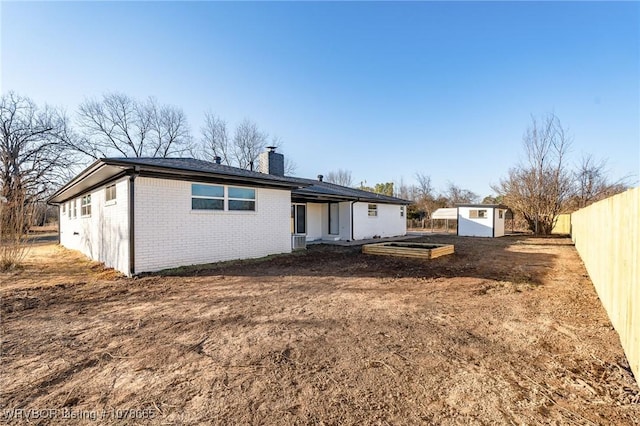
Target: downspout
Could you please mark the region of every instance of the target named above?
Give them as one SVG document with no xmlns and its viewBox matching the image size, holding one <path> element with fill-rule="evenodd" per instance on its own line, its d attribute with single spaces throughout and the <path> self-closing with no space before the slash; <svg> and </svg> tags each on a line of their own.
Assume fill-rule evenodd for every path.
<svg viewBox="0 0 640 426">
<path fill-rule="evenodd" d="M 139 174 L 139 166 L 135 166 L 131 175 L 129 175 L 129 249 L 129 274 L 132 278 L 135 274 L 135 183 L 134 185 L 135 179 Z"/>
<path fill-rule="evenodd" d="M 58 217 L 59 215 L 58 222 L 58 245 L 61 245 L 61 229 L 62 211 L 62 206 L 60 203 L 58 206 Z"/>
<path fill-rule="evenodd" d="M 354 241 L 354 211 L 353 207 L 356 201 L 351 201 L 350 207 L 351 217 L 351 222 L 350 226 L 351 230 L 351 241 Z"/>
</svg>

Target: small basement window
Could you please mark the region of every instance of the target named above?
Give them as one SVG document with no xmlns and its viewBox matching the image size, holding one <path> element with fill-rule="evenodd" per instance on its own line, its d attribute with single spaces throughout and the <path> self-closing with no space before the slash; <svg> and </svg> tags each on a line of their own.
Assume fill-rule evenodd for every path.
<svg viewBox="0 0 640 426">
<path fill-rule="evenodd" d="M 82 217 L 86 217 L 91 216 L 91 195 L 86 195 L 81 198 L 81 215 Z"/>
<path fill-rule="evenodd" d="M 404 206 L 401 206 L 400 209 L 400 217 L 404 217 Z"/>
<path fill-rule="evenodd" d="M 470 210 L 469 213 L 469 218 L 486 218 L 488 217 L 486 209 L 482 209 L 480 210 Z"/>
<path fill-rule="evenodd" d="M 106 195 L 105 196 L 106 203 L 110 204 L 114 204 L 116 199 L 116 186 L 114 183 L 113 185 L 107 186 L 105 190 Z"/>
<path fill-rule="evenodd" d="M 233 211 L 255 211 L 255 189 L 248 188 L 232 187 L 228 187 L 228 210 Z"/>
<path fill-rule="evenodd" d="M 368 216 L 371 217 L 376 217 L 378 214 L 377 208 L 377 204 L 368 204 Z"/>
<path fill-rule="evenodd" d="M 192 184 L 192 210 L 224 210 L 224 186 L 216 185 Z"/>
</svg>

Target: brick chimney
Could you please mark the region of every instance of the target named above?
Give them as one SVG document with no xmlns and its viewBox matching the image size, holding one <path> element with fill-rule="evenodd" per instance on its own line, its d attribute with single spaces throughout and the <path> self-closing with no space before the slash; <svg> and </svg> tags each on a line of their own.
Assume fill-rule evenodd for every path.
<svg viewBox="0 0 640 426">
<path fill-rule="evenodd" d="M 268 151 L 261 153 L 259 157 L 259 165 L 258 170 L 259 172 L 278 176 L 284 176 L 284 155 L 279 153 L 275 153 L 276 147 L 274 146 L 267 146 Z"/>
</svg>

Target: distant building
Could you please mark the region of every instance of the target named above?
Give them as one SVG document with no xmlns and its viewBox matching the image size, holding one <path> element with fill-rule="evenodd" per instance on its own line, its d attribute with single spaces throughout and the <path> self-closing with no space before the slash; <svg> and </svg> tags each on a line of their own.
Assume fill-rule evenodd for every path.
<svg viewBox="0 0 640 426">
<path fill-rule="evenodd" d="M 464 236 L 487 237 L 500 237 L 505 235 L 505 224 L 507 213 L 510 209 L 506 206 L 501 204 L 457 204 L 458 236 Z"/>
</svg>

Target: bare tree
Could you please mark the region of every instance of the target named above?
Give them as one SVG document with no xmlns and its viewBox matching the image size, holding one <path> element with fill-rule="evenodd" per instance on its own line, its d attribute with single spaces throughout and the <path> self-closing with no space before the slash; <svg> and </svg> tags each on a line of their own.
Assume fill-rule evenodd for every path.
<svg viewBox="0 0 640 426">
<path fill-rule="evenodd" d="M 14 192 L 10 201 L 0 196 L 0 234 L 0 271 L 5 271 L 17 266 L 27 253 L 27 240 L 25 232 L 30 226 L 29 220 L 35 204 L 27 202 L 24 192 Z"/>
<path fill-rule="evenodd" d="M 233 146 L 231 155 L 233 161 L 238 168 L 249 169 L 252 164 L 256 164 L 260 153 L 264 150 L 266 146 L 267 134 L 260 131 L 256 123 L 248 119 L 244 119 L 236 128 L 233 140 Z"/>
<path fill-rule="evenodd" d="M 416 195 L 416 186 L 406 184 L 402 176 L 399 181 L 393 182 L 393 196 L 403 199 L 408 200 L 414 200 Z"/>
<path fill-rule="evenodd" d="M 285 176 L 291 176 L 295 174 L 297 169 L 297 164 L 289 157 L 285 155 L 284 160 L 284 166 Z"/>
<path fill-rule="evenodd" d="M 228 129 L 226 121 L 216 116 L 209 112 L 205 114 L 205 124 L 201 130 L 202 134 L 203 152 L 206 160 L 212 160 L 216 157 L 220 157 L 223 164 L 232 165 L 231 150 L 229 140 Z"/>
<path fill-rule="evenodd" d="M 585 207 L 593 203 L 626 190 L 628 186 L 623 179 L 612 183 L 608 178 L 607 163 L 605 159 L 598 161 L 594 160 L 593 155 L 583 155 L 577 169 L 573 174 L 574 184 L 574 195 L 571 199 L 569 204 L 571 209 L 577 209 Z"/>
<path fill-rule="evenodd" d="M 128 157 L 157 157 L 180 156 L 191 149 L 191 138 L 185 113 L 179 108 L 160 104 L 153 98 L 142 102 L 120 93 L 104 94 L 101 100 L 86 100 L 79 106 L 78 123 L 83 137 L 74 144 L 75 149 L 93 158 L 107 157 L 112 155 Z"/>
<path fill-rule="evenodd" d="M 352 175 L 351 171 L 344 169 L 339 169 L 336 171 L 331 171 L 325 176 L 325 180 L 328 182 L 347 187 L 351 187 L 353 184 L 352 179 Z"/>
<path fill-rule="evenodd" d="M 427 175 L 420 173 L 416 173 L 415 176 L 417 183 L 418 181 L 417 190 L 417 195 L 421 198 L 433 198 L 433 187 L 431 181 L 431 177 Z"/>
<path fill-rule="evenodd" d="M 0 195 L 10 202 L 16 197 L 24 197 L 27 202 L 39 201 L 46 197 L 51 189 L 66 177 L 66 170 L 73 160 L 69 155 L 68 148 L 65 138 L 69 133 L 67 127 L 68 121 L 63 112 L 51 107 L 39 108 L 31 99 L 9 92 L 0 100 Z"/>
<path fill-rule="evenodd" d="M 264 150 L 267 144 L 268 134 L 259 130 L 258 126 L 253 122 L 247 119 L 238 125 L 232 139 L 229 137 L 228 126 L 225 120 L 209 112 L 205 116 L 205 125 L 201 128 L 202 140 L 202 152 L 204 159 L 211 161 L 218 156 L 223 164 L 248 169 L 253 165 L 254 169 L 258 169 L 259 154 Z M 294 174 L 297 166 L 289 157 L 285 156 L 285 176 Z M 271 146 L 277 146 L 282 154 L 284 144 L 279 137 L 274 136 L 270 142 Z"/>
<path fill-rule="evenodd" d="M 441 203 L 437 203 L 435 197 L 433 188 L 430 176 L 420 173 L 416 173 L 415 178 L 417 182 L 417 186 L 415 188 L 415 197 L 414 199 L 416 207 L 416 215 L 422 219 L 429 219 L 431 215 L 436 209 L 441 207 Z"/>
<path fill-rule="evenodd" d="M 523 145 L 526 156 L 525 161 L 510 170 L 507 178 L 501 180 L 499 184 L 493 188 L 511 208 L 522 214 L 531 230 L 538 234 L 550 234 L 557 217 L 562 210 L 572 191 L 571 174 L 566 163 L 566 156 L 572 142 L 556 115 L 550 114 L 541 121 L 532 116 L 532 123 L 523 137 Z"/>
<path fill-rule="evenodd" d="M 477 202 L 478 198 L 478 195 L 471 191 L 460 187 L 451 182 L 448 182 L 446 192 L 445 190 L 445 195 L 448 200 L 448 206 L 454 207 L 456 204 L 473 203 Z"/>
<path fill-rule="evenodd" d="M 17 263 L 24 252 L 24 232 L 28 227 L 29 211 L 35 203 L 44 199 L 50 192 L 66 175 L 66 170 L 73 160 L 67 151 L 67 145 L 64 139 L 68 134 L 66 117 L 60 110 L 46 106 L 40 109 L 31 99 L 9 92 L 0 99 L 0 202 L 2 211 L 0 215 L 0 252 L 2 267 L 7 268 Z"/>
<path fill-rule="evenodd" d="M 151 147 L 153 151 L 149 151 L 152 157 L 168 157 L 174 155 L 181 155 L 187 152 L 191 149 L 191 136 L 186 116 L 182 109 L 166 105 L 159 106 L 154 99 L 150 98 L 147 102 L 144 108 L 150 116 L 151 120 Z"/>
</svg>

